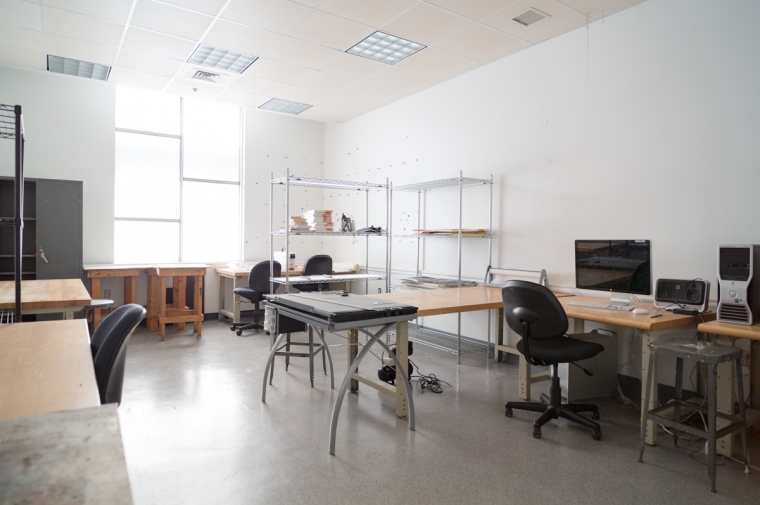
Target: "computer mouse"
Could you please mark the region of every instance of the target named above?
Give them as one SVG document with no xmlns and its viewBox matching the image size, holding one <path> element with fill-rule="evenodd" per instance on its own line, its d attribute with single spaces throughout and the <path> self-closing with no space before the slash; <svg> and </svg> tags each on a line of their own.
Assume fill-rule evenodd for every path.
<svg viewBox="0 0 760 505">
<path fill-rule="evenodd" d="M 632 312 L 634 313 L 632 314 L 640 315 L 649 314 L 649 310 L 642 308 L 635 308 Z"/>
</svg>

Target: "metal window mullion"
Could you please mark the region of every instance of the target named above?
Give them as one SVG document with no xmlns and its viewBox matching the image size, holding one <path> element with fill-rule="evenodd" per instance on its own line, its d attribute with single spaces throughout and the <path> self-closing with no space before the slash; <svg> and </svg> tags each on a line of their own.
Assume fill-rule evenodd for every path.
<svg viewBox="0 0 760 505">
<path fill-rule="evenodd" d="M 162 218 L 150 218 L 128 217 L 115 217 L 114 220 L 117 221 L 121 221 L 144 222 L 155 222 L 176 223 L 180 223 L 180 219 Z"/>
<path fill-rule="evenodd" d="M 184 258 L 183 230 L 184 224 L 184 112 L 184 98 L 180 97 L 180 139 L 179 180 L 180 215 L 179 226 L 179 261 L 182 262 Z"/>
<path fill-rule="evenodd" d="M 137 134 L 150 136 L 154 136 L 167 138 L 180 139 L 181 141 L 182 134 L 170 134 L 154 132 L 121 128 L 116 127 L 114 131 L 119 132 Z M 180 131 L 182 132 L 182 127 Z"/>
<path fill-rule="evenodd" d="M 244 110 L 241 106 L 239 110 L 239 157 L 238 208 L 239 225 L 237 241 L 238 261 L 244 261 L 244 242 L 243 238 L 244 230 L 244 222 L 245 214 L 244 210 L 245 204 L 243 196 L 243 191 L 245 175 L 244 164 L 245 159 L 244 154 L 245 126 L 245 120 Z"/>
<path fill-rule="evenodd" d="M 240 181 L 226 181 L 210 179 L 204 179 L 187 177 L 183 177 L 183 182 L 195 182 L 204 183 L 219 184 L 236 185 L 240 185 Z"/>
</svg>

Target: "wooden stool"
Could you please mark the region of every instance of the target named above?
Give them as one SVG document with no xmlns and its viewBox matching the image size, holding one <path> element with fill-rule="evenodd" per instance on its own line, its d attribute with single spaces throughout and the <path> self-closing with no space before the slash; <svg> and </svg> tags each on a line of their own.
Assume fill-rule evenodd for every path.
<svg viewBox="0 0 760 505">
<path fill-rule="evenodd" d="M 201 287 L 208 265 L 156 265 L 146 269 L 148 276 L 148 325 L 150 331 L 159 331 L 161 340 L 165 340 L 165 332 L 166 324 L 177 324 L 177 330 L 183 330 L 186 322 L 192 322 L 194 331 L 199 339 L 201 335 L 203 317 L 202 308 Z M 193 310 L 185 306 L 186 299 L 185 292 L 187 277 L 194 277 Z M 173 278 L 173 302 L 171 306 L 167 306 L 166 297 L 166 285 L 168 276 Z"/>
</svg>

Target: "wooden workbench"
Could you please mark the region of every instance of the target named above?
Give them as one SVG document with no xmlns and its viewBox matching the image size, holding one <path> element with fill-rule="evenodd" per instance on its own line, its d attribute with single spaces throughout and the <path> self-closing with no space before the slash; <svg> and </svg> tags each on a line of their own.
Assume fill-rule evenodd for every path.
<svg viewBox="0 0 760 505">
<path fill-rule="evenodd" d="M 183 330 L 186 322 L 192 322 L 194 331 L 199 339 L 201 335 L 203 317 L 202 308 L 202 283 L 209 265 L 203 264 L 157 264 L 145 269 L 148 275 L 148 323 L 150 331 L 159 331 L 161 340 L 165 340 L 165 332 L 166 324 L 177 324 L 177 330 Z M 186 279 L 189 275 L 194 278 L 193 309 L 187 308 L 185 291 L 186 287 Z M 173 302 L 171 307 L 167 307 L 166 296 L 166 285 L 168 276 L 173 278 Z"/>
<path fill-rule="evenodd" d="M 22 314 L 63 313 L 65 319 L 73 319 L 74 313 L 91 304 L 91 298 L 80 279 L 52 279 L 48 280 L 22 280 L 21 285 L 22 303 Z M 15 306 L 15 281 L 0 281 L 0 310 L 13 310 Z"/>
<path fill-rule="evenodd" d="M 0 326 L 0 419 L 6 419 L 43 414 L 58 411 L 78 409 L 100 405 L 100 398 L 95 376 L 87 325 L 83 319 L 60 321 L 28 322 Z"/>
<path fill-rule="evenodd" d="M 101 288 L 100 286 L 101 278 L 113 278 L 124 277 L 124 304 L 131 304 L 136 303 L 136 278 L 145 267 L 145 265 L 128 265 L 102 264 L 100 265 L 84 265 L 83 268 L 90 280 L 90 293 L 93 298 L 97 299 L 101 298 Z M 100 323 L 102 309 L 93 309 L 93 332 Z"/>
</svg>

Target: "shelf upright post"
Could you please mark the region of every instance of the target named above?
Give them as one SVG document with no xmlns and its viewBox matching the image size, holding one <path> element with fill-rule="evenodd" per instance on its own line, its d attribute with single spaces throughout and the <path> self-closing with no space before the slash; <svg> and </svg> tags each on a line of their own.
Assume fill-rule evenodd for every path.
<svg viewBox="0 0 760 505">
<path fill-rule="evenodd" d="M 15 222 L 15 259 L 14 263 L 15 277 L 15 303 L 14 322 L 21 322 L 21 288 L 22 272 L 23 250 L 23 230 L 24 170 L 23 168 L 24 140 L 22 108 L 19 104 L 14 106 L 15 120 Z"/>
<path fill-rule="evenodd" d="M 492 262 L 492 237 L 493 215 L 493 176 L 491 173 L 489 180 L 489 214 L 488 237 L 488 268 L 490 269 Z M 491 357 L 490 351 L 491 347 L 491 311 L 488 311 L 487 338 L 488 347 L 487 350 L 487 358 Z M 498 323 L 496 327 L 498 328 Z"/>
<path fill-rule="evenodd" d="M 269 206 L 269 218 L 270 234 L 269 238 L 270 252 L 270 272 L 269 293 L 274 295 L 274 287 L 272 279 L 273 277 L 273 253 L 274 249 L 273 242 L 274 238 L 273 231 L 273 191 L 274 185 L 272 181 L 274 180 L 274 176 L 273 172 L 270 172 L 270 190 L 269 195 L 270 199 Z"/>
<path fill-rule="evenodd" d="M 461 260 L 462 252 L 462 223 L 463 201 L 463 181 L 462 172 L 460 169 L 459 180 L 459 213 L 458 236 L 458 242 L 457 246 L 458 250 L 458 287 L 461 288 L 462 264 Z M 457 364 L 461 364 L 461 312 L 459 312 L 457 316 Z"/>
<path fill-rule="evenodd" d="M 390 292 L 391 272 L 392 242 L 392 209 L 393 187 L 391 182 L 386 178 L 386 189 L 388 197 L 387 202 L 386 225 L 386 256 L 387 254 L 386 268 L 387 272 L 386 277 L 386 292 Z"/>
<path fill-rule="evenodd" d="M 416 274 L 417 278 L 421 276 L 420 271 L 420 243 L 421 239 L 419 235 L 421 228 L 421 199 L 422 191 L 418 191 L 418 224 L 416 232 L 417 232 L 417 257 Z"/>
<path fill-rule="evenodd" d="M 285 191 L 285 201 L 286 199 L 285 207 L 286 211 L 285 222 L 285 266 L 284 266 L 286 274 L 285 293 L 289 293 L 290 284 L 289 283 L 289 177 L 290 179 L 289 168 L 286 168 Z"/>
</svg>

